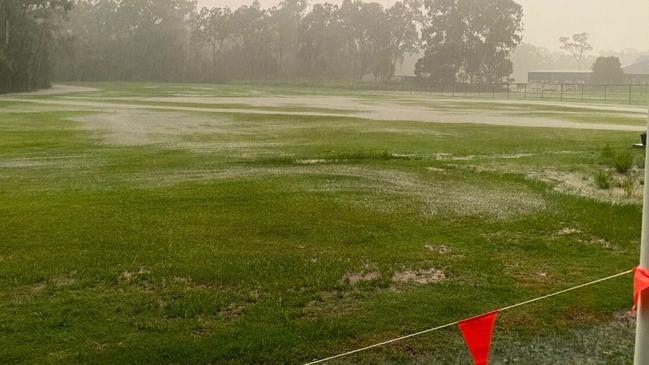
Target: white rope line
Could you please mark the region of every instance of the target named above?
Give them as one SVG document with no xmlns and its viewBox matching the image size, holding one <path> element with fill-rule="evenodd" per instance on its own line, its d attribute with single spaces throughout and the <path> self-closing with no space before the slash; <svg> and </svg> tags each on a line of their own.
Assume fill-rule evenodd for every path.
<svg viewBox="0 0 649 365">
<path fill-rule="evenodd" d="M 583 284 L 566 289 L 549 294 L 519 303 L 508 306 L 500 309 L 499 311 L 504 311 L 535 302 L 542 300 L 568 292 L 609 280 L 632 273 L 634 270 L 632 269 L 627 271 L 616 274 L 603 278 L 599 279 Z"/>
<path fill-rule="evenodd" d="M 339 354 L 307 363 L 304 365 L 311 365 L 318 364 L 357 353 L 403 340 L 447 328 L 458 324 L 460 320 L 418 332 L 399 337 L 385 341 Z M 529 304 L 562 294 L 609 280 L 632 273 L 635 270 L 631 269 L 623 272 L 612 275 L 576 286 L 525 301 L 498 309 L 497 312 L 501 312 L 525 305 Z"/>
</svg>

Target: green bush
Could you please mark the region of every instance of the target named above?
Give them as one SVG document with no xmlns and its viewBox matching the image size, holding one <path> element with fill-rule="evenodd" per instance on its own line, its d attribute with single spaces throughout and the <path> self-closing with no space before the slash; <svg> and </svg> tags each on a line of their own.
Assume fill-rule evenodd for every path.
<svg viewBox="0 0 649 365">
<path fill-rule="evenodd" d="M 610 189 L 611 185 L 611 181 L 610 176 L 607 172 L 601 171 L 595 175 L 595 181 L 598 188 L 606 190 Z"/>
<path fill-rule="evenodd" d="M 625 173 L 629 171 L 633 167 L 634 163 L 634 157 L 630 151 L 626 150 L 619 153 L 614 156 L 612 163 L 612 167 L 619 173 Z"/>
</svg>

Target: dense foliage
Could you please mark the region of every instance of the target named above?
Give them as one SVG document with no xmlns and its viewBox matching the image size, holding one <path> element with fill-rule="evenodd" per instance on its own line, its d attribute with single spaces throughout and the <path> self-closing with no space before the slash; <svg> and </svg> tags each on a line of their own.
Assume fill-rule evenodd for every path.
<svg viewBox="0 0 649 365">
<path fill-rule="evenodd" d="M 510 57 L 514 49 L 522 40 L 522 7 L 511 0 L 427 0 L 425 4 L 427 11 L 426 25 L 422 33 L 425 49 L 425 55 L 416 65 L 417 75 L 431 78 L 434 82 L 447 84 L 459 81 L 472 84 L 502 82 L 512 74 L 513 67 Z"/>
<path fill-rule="evenodd" d="M 598 57 L 592 67 L 593 72 L 591 82 L 598 84 L 617 84 L 624 83 L 626 77 L 620 61 L 618 57 L 615 57 Z"/>
<path fill-rule="evenodd" d="M 72 4 L 70 0 L 1 0 L 0 5 L 0 92 L 21 91 L 47 87 L 50 79 L 52 46 L 55 42 L 58 26 L 62 21 L 65 14 L 70 8 Z"/>
<path fill-rule="evenodd" d="M 284 81 L 388 80 L 393 78 L 399 61 L 423 49 L 426 55 L 417 63 L 416 72 L 425 82 L 440 84 L 453 82 L 486 83 L 503 81 L 512 73 L 511 52 L 521 41 L 521 7 L 511 0 L 400 0 L 387 9 L 375 2 L 344 0 L 341 4 L 319 3 L 309 6 L 306 0 L 285 0 L 274 7 L 265 10 L 258 1 L 233 9 L 221 7 L 199 9 L 195 0 L 7 0 L 0 3 L 0 31 L 4 29 L 0 51 L 0 92 L 28 90 L 48 86 L 51 75 L 61 80 L 95 81 L 99 80 L 220 82 L 237 80 Z"/>
<path fill-rule="evenodd" d="M 414 51 L 419 40 L 417 28 L 421 5 L 415 0 L 403 0 L 386 9 L 377 3 L 366 3 L 356 0 L 345 0 L 340 6 L 327 3 L 314 5 L 309 9 L 305 0 L 285 0 L 275 7 L 266 10 L 257 2 L 234 9 L 224 8 L 198 9 L 195 2 L 187 0 L 81 0 L 71 13 L 61 54 L 58 72 L 61 78 L 83 80 L 128 80 L 203 81 L 345 78 L 361 79 L 371 75 L 382 80 L 393 76 L 396 64 L 406 53 Z"/>
</svg>

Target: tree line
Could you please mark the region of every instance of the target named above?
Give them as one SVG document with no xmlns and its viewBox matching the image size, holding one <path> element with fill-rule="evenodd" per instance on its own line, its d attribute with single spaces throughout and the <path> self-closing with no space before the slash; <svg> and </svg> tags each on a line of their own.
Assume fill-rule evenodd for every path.
<svg viewBox="0 0 649 365">
<path fill-rule="evenodd" d="M 54 50 L 52 46 L 57 40 L 59 26 L 63 22 L 65 14 L 70 10 L 73 5 L 71 1 L 63 0 L 0 0 L 0 92 L 21 91 L 49 87 Z"/>
<path fill-rule="evenodd" d="M 512 0 L 401 0 L 386 8 L 377 3 L 357 0 L 344 0 L 340 5 L 329 3 L 308 4 L 306 0 L 284 0 L 275 7 L 263 8 L 256 2 L 233 9 L 226 7 L 198 8 L 196 0 L 3 0 L 0 6 L 0 20 L 8 18 L 9 40 L 0 50 L 0 65 L 12 81 L 6 85 L 2 78 L 2 91 L 27 89 L 45 86 L 51 76 L 61 80 L 98 81 L 187 81 L 191 82 L 278 81 L 392 80 L 399 63 L 407 56 L 419 52 L 423 53 L 414 70 L 420 82 L 439 83 L 465 82 L 478 83 L 507 81 L 512 72 L 511 53 L 521 41 L 522 23 L 522 8 Z"/>
</svg>

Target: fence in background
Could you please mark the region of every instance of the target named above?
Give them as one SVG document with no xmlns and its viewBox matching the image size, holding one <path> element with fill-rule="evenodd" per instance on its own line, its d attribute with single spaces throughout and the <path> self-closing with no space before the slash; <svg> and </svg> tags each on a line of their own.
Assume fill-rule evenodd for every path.
<svg viewBox="0 0 649 365">
<path fill-rule="evenodd" d="M 351 86 L 353 89 L 376 90 L 386 90 L 408 92 L 419 92 L 448 97 L 466 97 L 539 100 L 565 102 L 575 102 L 613 104 L 646 105 L 649 101 L 649 84 L 584 84 L 528 83 L 482 84 L 425 85 L 421 84 L 401 83 L 382 84 L 372 83 L 358 83 Z"/>
</svg>

